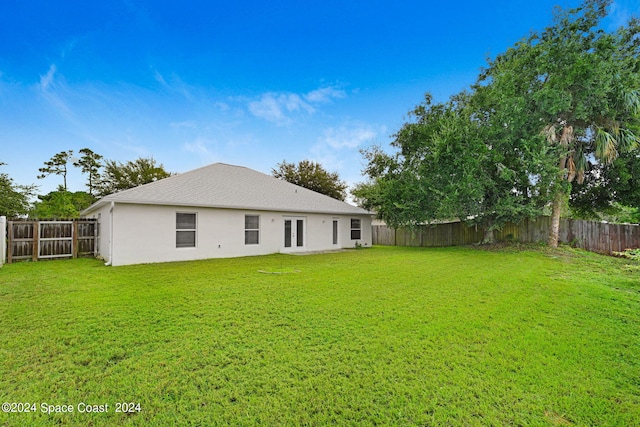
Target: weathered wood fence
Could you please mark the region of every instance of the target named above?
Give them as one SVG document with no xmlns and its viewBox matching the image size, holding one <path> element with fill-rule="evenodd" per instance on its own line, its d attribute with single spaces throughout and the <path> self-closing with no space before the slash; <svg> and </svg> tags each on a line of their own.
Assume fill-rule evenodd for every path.
<svg viewBox="0 0 640 427">
<path fill-rule="evenodd" d="M 484 236 L 482 228 L 473 226 L 469 227 L 461 222 L 454 222 L 440 224 L 421 226 L 415 229 L 395 229 L 382 225 L 374 225 L 372 231 L 373 244 L 382 245 L 403 246 L 439 247 L 468 245 L 480 242 Z M 560 241 L 589 251 L 606 254 L 630 248 L 640 248 L 640 225 L 614 224 L 591 221 L 561 219 L 559 237 Z M 513 241 L 528 243 L 546 242 L 550 227 L 550 217 L 539 217 L 533 220 L 525 220 L 518 224 L 508 224 L 501 230 L 494 231 L 494 238 L 498 241 Z"/>
<path fill-rule="evenodd" d="M 7 263 L 23 260 L 31 260 L 35 261 L 43 259 L 64 258 L 74 258 L 94 255 L 98 230 L 95 219 L 76 219 L 60 221 L 45 221 L 23 220 L 7 222 Z"/>
</svg>

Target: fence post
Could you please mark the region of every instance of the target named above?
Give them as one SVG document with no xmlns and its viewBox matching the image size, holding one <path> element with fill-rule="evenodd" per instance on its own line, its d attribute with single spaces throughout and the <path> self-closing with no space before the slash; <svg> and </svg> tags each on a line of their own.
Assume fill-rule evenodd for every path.
<svg viewBox="0 0 640 427">
<path fill-rule="evenodd" d="M 40 222 L 38 221 L 34 221 L 33 230 L 33 241 L 32 260 L 34 261 L 38 261 L 39 255 L 39 246 Z"/>
<path fill-rule="evenodd" d="M 7 223 L 5 216 L 0 216 L 0 267 L 2 267 L 5 262 L 6 258 L 7 240 L 7 227 L 6 229 Z"/>
<path fill-rule="evenodd" d="M 78 250 L 79 242 L 78 233 L 79 229 L 77 220 L 74 220 L 72 224 L 72 258 L 75 258 L 74 259 L 78 257 Z"/>
</svg>

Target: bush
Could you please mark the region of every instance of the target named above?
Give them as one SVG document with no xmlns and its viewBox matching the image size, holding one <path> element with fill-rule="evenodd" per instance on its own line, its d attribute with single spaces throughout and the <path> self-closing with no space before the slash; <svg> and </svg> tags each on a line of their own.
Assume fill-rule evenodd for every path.
<svg viewBox="0 0 640 427">
<path fill-rule="evenodd" d="M 612 253 L 616 256 L 621 257 L 629 259 L 636 261 L 640 261 L 640 248 L 635 248 L 637 249 L 626 249 L 622 252 L 614 252 Z"/>
</svg>

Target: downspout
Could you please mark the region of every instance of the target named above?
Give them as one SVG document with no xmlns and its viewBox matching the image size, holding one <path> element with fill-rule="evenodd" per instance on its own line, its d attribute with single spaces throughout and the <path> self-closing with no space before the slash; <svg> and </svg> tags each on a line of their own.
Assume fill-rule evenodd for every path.
<svg viewBox="0 0 640 427">
<path fill-rule="evenodd" d="M 105 264 L 105 266 L 109 266 L 112 264 L 113 250 L 113 223 L 114 223 L 113 219 L 113 215 L 115 203 L 113 200 L 111 203 L 109 221 L 110 221 L 110 225 L 109 229 L 110 231 L 109 244 L 109 259 Z"/>
</svg>

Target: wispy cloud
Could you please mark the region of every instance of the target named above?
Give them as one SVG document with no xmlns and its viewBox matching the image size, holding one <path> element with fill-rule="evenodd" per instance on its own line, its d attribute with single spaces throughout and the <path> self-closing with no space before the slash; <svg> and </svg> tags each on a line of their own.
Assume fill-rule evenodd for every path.
<svg viewBox="0 0 640 427">
<path fill-rule="evenodd" d="M 189 100 L 193 99 L 193 88 L 187 84 L 178 76 L 172 73 L 168 81 L 158 70 L 154 70 L 154 78 L 160 85 L 167 92 L 180 94 Z"/>
<path fill-rule="evenodd" d="M 48 72 L 45 74 L 40 76 L 40 88 L 43 92 L 47 90 L 52 83 L 56 72 L 57 68 L 55 64 L 52 64 L 49 68 Z"/>
<path fill-rule="evenodd" d="M 282 126 L 292 124 L 295 113 L 304 112 L 308 114 L 312 114 L 316 112 L 316 108 L 314 104 L 326 103 L 336 98 L 343 98 L 345 95 L 344 91 L 331 87 L 325 87 L 309 92 L 305 94 L 268 92 L 261 95 L 259 99 L 250 101 L 248 105 L 248 109 L 254 116 Z"/>
<path fill-rule="evenodd" d="M 67 86 L 64 78 L 58 77 L 56 64 L 52 64 L 49 68 L 46 74 L 40 76 L 39 82 L 34 85 L 35 89 L 39 94 L 54 111 L 66 120 L 70 122 L 75 122 L 77 118 L 76 114 L 70 106 L 69 99 L 75 92 Z"/>
<path fill-rule="evenodd" d="M 186 120 L 188 121 L 176 122 L 171 122 L 170 125 L 173 128 L 184 128 L 195 129 L 197 126 L 196 122 L 192 120 Z"/>
<path fill-rule="evenodd" d="M 286 125 L 291 123 L 292 119 L 289 114 L 303 110 L 310 114 L 316 111 L 311 105 L 303 100 L 299 95 L 291 93 L 266 93 L 261 96 L 259 100 L 249 102 L 248 109 L 255 116 L 280 125 Z"/>
<path fill-rule="evenodd" d="M 614 31 L 623 26 L 627 25 L 632 17 L 638 17 L 639 15 L 638 10 L 640 10 L 640 0 L 636 0 L 624 1 L 616 0 L 611 4 L 609 14 L 606 19 L 608 20 L 608 28 L 610 31 Z"/>
<path fill-rule="evenodd" d="M 151 151 L 145 146 L 141 142 L 138 137 L 133 136 L 130 132 L 125 135 L 118 135 L 118 140 L 113 141 L 113 145 L 119 147 L 122 151 L 132 153 L 139 157 L 147 157 L 152 156 Z"/>
<path fill-rule="evenodd" d="M 346 95 L 344 91 L 333 87 L 325 87 L 309 92 L 304 96 L 307 101 L 317 103 L 323 103 L 331 101 L 331 99 L 340 98 L 344 98 Z"/>
<path fill-rule="evenodd" d="M 371 126 L 361 123 L 357 123 L 353 125 L 343 125 L 336 128 L 329 128 L 324 130 L 321 141 L 333 148 L 337 149 L 342 148 L 356 148 L 363 144 L 363 143 L 370 142 L 378 136 L 379 132 Z"/>
<path fill-rule="evenodd" d="M 77 43 L 77 39 L 73 39 L 64 44 L 64 45 L 61 50 L 61 51 L 60 55 L 61 59 L 65 59 L 68 54 L 73 51 Z"/>
<path fill-rule="evenodd" d="M 359 161 L 360 157 L 358 150 L 362 145 L 373 142 L 387 131 L 384 126 L 375 126 L 361 122 L 348 122 L 338 126 L 325 129 L 322 136 L 318 138 L 318 142 L 310 148 L 310 152 L 312 159 L 322 164 L 326 169 L 338 171 L 349 170 L 353 170 L 353 165 Z M 352 181 L 356 176 L 344 177 Z"/>
<path fill-rule="evenodd" d="M 200 136 L 191 142 L 184 143 L 182 147 L 187 152 L 196 154 L 201 159 L 203 163 L 211 163 L 215 160 L 216 156 L 214 152 L 210 148 L 213 142 L 206 138 Z"/>
</svg>

